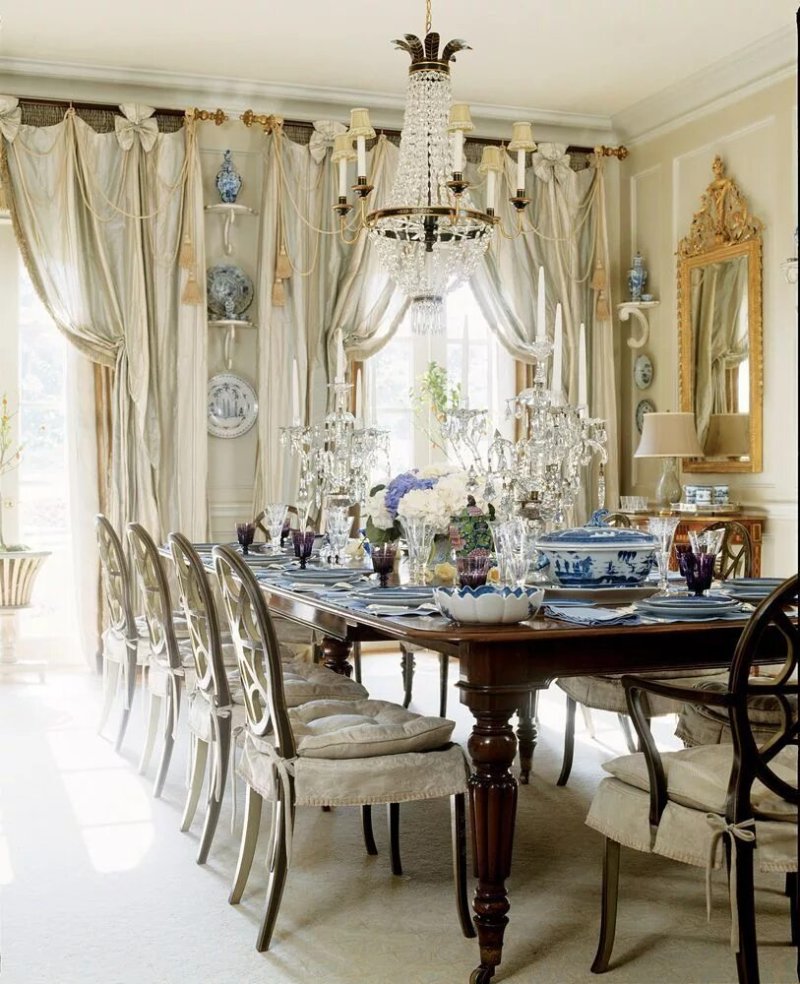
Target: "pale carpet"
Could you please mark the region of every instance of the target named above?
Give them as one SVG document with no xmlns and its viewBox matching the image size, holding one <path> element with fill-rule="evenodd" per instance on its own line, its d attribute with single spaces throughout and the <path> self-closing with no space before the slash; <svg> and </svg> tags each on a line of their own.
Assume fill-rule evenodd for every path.
<svg viewBox="0 0 800 984">
<path fill-rule="evenodd" d="M 452 900 L 447 801 L 402 806 L 403 878 L 391 876 L 383 816 L 375 816 L 379 857 L 365 855 L 357 810 L 299 809 L 292 867 L 271 951 L 261 955 L 253 948 L 266 882 L 261 851 L 241 906 L 229 907 L 226 897 L 239 843 L 230 830 L 230 799 L 207 866 L 194 864 L 201 815 L 188 835 L 177 831 L 185 792 L 186 733 L 181 739 L 162 800 L 151 798 L 152 776 L 138 777 L 135 766 L 141 744 L 141 705 L 137 709 L 121 755 L 94 733 L 101 684 L 91 674 L 52 672 L 44 685 L 9 679 L 0 682 L 0 884 L 2 888 L 2 984 L 189 984 L 466 984 L 478 954 L 476 942 L 461 937 Z M 564 696 L 553 688 L 541 702 L 541 733 L 531 786 L 520 788 L 509 928 L 497 982 L 583 982 L 597 979 L 588 972 L 597 941 L 601 838 L 582 823 L 604 760 L 623 750 L 621 736 L 611 715 L 595 714 L 601 744 L 579 732 L 573 776 L 567 789 L 557 789 Z M 615 982 L 726 982 L 736 980 L 723 878 L 718 871 L 711 924 L 706 924 L 702 870 L 628 851 L 623 853 L 622 897 L 613 967 L 604 980 Z M 795 950 L 788 946 L 788 901 L 782 893 L 782 878 L 762 879 L 758 900 L 763 982 L 795 981 Z M 374 697 L 401 699 L 398 657 L 375 654 L 364 658 L 364 681 Z M 439 663 L 431 656 L 419 657 L 413 709 L 436 714 Z M 457 721 L 456 738 L 465 743 L 472 719 L 452 689 L 449 712 Z M 664 720 L 659 739 L 669 744 L 669 730 Z"/>
</svg>

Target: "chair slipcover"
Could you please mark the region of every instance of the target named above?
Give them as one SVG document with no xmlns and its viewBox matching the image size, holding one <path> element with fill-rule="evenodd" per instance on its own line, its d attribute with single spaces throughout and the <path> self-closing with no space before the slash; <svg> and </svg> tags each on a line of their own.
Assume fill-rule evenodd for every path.
<svg viewBox="0 0 800 984">
<path fill-rule="evenodd" d="M 728 714 L 721 708 L 696 704 L 685 704 L 679 716 L 675 734 L 687 747 L 733 742 Z M 768 741 L 781 724 L 781 718 L 772 699 L 755 696 L 748 700 L 748 712 L 754 736 L 758 744 Z M 714 691 L 723 692 L 727 689 L 724 683 L 717 681 L 706 681 L 697 688 Z M 797 701 L 789 697 L 788 702 L 794 709 L 795 720 L 798 713 Z M 768 669 L 761 672 L 770 673 Z"/>
<path fill-rule="evenodd" d="M 625 691 L 621 683 L 621 675 L 610 675 L 558 678 L 558 686 L 570 697 L 579 703 L 590 708 L 624 714 L 628 713 Z M 693 671 L 685 669 L 671 672 L 658 672 L 658 679 L 667 681 L 678 686 L 695 686 L 697 678 L 710 678 L 716 682 L 727 683 L 728 674 L 705 669 Z M 651 718 L 677 712 L 681 708 L 674 700 L 648 693 L 647 702 Z"/>
</svg>

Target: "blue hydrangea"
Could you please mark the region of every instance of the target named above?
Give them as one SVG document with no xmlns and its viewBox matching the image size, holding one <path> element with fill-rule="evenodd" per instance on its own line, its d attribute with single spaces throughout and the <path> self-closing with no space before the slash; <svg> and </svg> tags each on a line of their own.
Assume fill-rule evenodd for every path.
<svg viewBox="0 0 800 984">
<path fill-rule="evenodd" d="M 398 475 L 389 482 L 385 492 L 385 505 L 393 519 L 397 517 L 397 511 L 400 500 L 411 490 L 430 489 L 434 487 L 437 479 L 431 478 L 420 479 L 415 472 L 409 471 Z"/>
</svg>

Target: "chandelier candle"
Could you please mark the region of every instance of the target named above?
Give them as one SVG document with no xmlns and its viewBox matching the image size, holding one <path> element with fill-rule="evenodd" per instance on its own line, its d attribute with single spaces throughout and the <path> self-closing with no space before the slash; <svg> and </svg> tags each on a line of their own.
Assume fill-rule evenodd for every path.
<svg viewBox="0 0 800 984">
<path fill-rule="evenodd" d="M 556 307 L 554 330 L 554 345 L 551 384 L 551 389 L 553 397 L 553 402 L 557 405 L 561 403 L 562 389 L 562 348 L 563 344 L 562 333 L 562 309 L 559 302 Z"/>
<path fill-rule="evenodd" d="M 539 266 L 537 298 L 536 340 L 544 340 L 546 337 L 546 306 L 545 283 L 545 275 L 543 266 Z"/>
<path fill-rule="evenodd" d="M 587 407 L 587 374 L 586 351 L 586 336 L 585 325 L 582 321 L 580 325 L 578 361 L 578 408 Z"/>
</svg>

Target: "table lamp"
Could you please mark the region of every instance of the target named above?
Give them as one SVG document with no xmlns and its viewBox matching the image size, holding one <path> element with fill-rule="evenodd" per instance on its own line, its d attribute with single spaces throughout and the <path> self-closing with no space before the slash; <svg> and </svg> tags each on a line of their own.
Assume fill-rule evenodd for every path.
<svg viewBox="0 0 800 984">
<path fill-rule="evenodd" d="M 663 458 L 662 474 L 656 487 L 655 500 L 657 506 L 668 508 L 672 502 L 680 501 L 681 487 L 677 459 L 685 457 L 703 457 L 704 453 L 697 436 L 694 413 L 651 412 L 646 414 L 643 419 L 642 435 L 634 457 L 658 457 Z"/>
<path fill-rule="evenodd" d="M 748 413 L 711 414 L 705 447 L 705 452 L 708 457 L 742 458 L 750 455 L 750 418 Z"/>
</svg>

